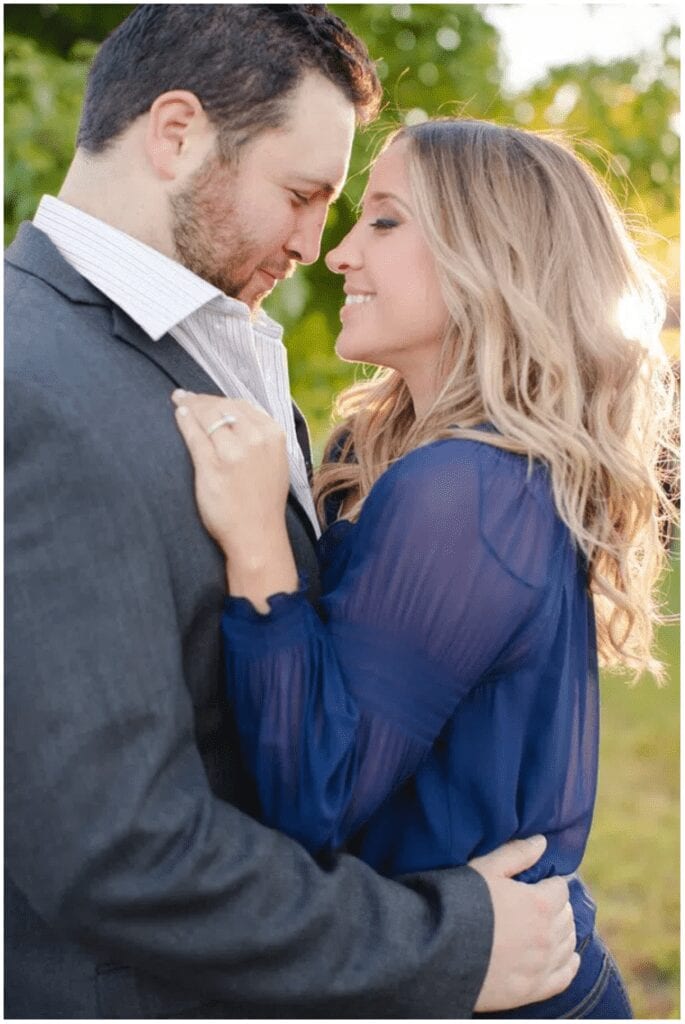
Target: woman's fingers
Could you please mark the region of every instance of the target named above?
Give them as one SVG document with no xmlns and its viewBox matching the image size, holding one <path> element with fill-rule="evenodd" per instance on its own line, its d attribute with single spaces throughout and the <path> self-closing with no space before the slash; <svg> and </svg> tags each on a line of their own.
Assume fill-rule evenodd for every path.
<svg viewBox="0 0 685 1024">
<path fill-rule="evenodd" d="M 289 484 L 289 470 L 284 432 L 281 426 L 268 415 L 248 402 L 220 396 L 200 395 L 178 390 L 171 395 L 176 409 L 176 422 L 189 450 L 195 469 L 195 492 L 201 518 L 210 535 L 217 541 L 229 558 L 238 559 L 246 552 L 261 553 L 265 538 L 282 531 Z"/>
<path fill-rule="evenodd" d="M 260 408 L 245 400 L 200 394 L 178 390 L 172 393 L 172 400 L 176 405 L 188 408 L 220 456 L 234 459 L 240 450 L 246 454 L 257 449 L 266 453 L 275 452 L 276 458 L 284 442 L 284 431 L 280 424 Z"/>
<path fill-rule="evenodd" d="M 237 408 L 238 401 L 214 396 L 196 394 L 179 389 L 172 393 L 172 400 L 176 406 L 176 416 L 177 422 L 187 442 L 194 440 L 195 448 L 190 450 L 193 458 L 216 454 L 218 445 L 224 439 L 216 435 L 226 433 L 240 424 L 240 414 Z M 198 432 L 203 435 L 205 443 L 198 437 Z M 183 414 L 179 410 L 187 410 Z"/>
<path fill-rule="evenodd" d="M 179 389 L 172 393 L 172 400 L 177 406 L 184 405 L 191 409 L 193 413 L 206 431 L 224 415 L 231 415 L 235 417 L 236 423 L 243 426 L 265 424 L 271 422 L 271 417 L 252 403 L 243 399 L 235 399 L 224 396 L 218 396 L 193 393 Z"/>
<path fill-rule="evenodd" d="M 215 458 L 215 451 L 211 439 L 188 403 L 180 402 L 176 407 L 175 415 L 177 424 L 186 444 L 195 465 L 206 463 Z"/>
</svg>

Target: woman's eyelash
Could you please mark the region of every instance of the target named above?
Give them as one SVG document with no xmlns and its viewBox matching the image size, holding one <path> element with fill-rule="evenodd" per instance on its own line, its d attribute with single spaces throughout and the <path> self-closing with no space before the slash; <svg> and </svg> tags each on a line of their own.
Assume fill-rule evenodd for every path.
<svg viewBox="0 0 685 1024">
<path fill-rule="evenodd" d="M 294 190 L 291 190 L 291 193 L 294 199 L 299 203 L 303 205 L 308 205 L 309 201 L 309 197 L 305 196 Z"/>
<path fill-rule="evenodd" d="M 390 229 L 398 226 L 398 221 L 388 218 L 377 218 L 375 221 L 371 222 L 370 226 L 375 229 Z"/>
</svg>

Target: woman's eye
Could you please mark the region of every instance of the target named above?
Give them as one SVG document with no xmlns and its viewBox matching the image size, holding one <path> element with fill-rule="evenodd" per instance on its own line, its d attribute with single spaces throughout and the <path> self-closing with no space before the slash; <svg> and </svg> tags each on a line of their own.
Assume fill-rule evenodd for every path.
<svg viewBox="0 0 685 1024">
<path fill-rule="evenodd" d="M 295 190 L 291 190 L 291 194 L 295 202 L 299 205 L 308 205 L 310 198 L 300 193 Z"/>
<path fill-rule="evenodd" d="M 399 222 L 389 218 L 379 218 L 370 223 L 370 227 L 376 230 L 388 230 L 398 226 Z"/>
</svg>

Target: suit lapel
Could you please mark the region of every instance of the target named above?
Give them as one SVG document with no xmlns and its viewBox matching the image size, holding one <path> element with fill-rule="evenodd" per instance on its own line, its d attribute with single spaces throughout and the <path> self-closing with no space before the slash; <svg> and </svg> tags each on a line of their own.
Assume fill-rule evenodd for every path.
<svg viewBox="0 0 685 1024">
<path fill-rule="evenodd" d="M 118 339 L 134 348 L 161 369 L 175 386 L 187 390 L 220 396 L 225 394 L 213 380 L 169 334 L 154 342 L 141 328 L 118 307 L 112 305 L 113 332 Z M 307 427 L 303 415 L 293 402 L 298 442 L 302 448 L 308 471 L 311 474 L 311 459 Z M 291 487 L 288 502 L 304 527 L 312 544 L 316 546 L 316 536 L 310 519 Z"/>
<path fill-rule="evenodd" d="M 113 334 L 121 341 L 133 348 L 157 366 L 169 379 L 173 385 L 186 390 L 220 396 L 224 393 L 204 370 L 183 348 L 171 335 L 167 334 L 155 342 L 126 314 L 117 306 L 111 305 Z"/>
<path fill-rule="evenodd" d="M 311 486 L 313 474 L 313 468 L 310 437 L 308 427 L 304 415 L 293 400 L 292 404 L 296 435 L 298 443 L 302 451 L 307 471 L 308 478 Z"/>
<path fill-rule="evenodd" d="M 14 241 L 5 253 L 7 262 L 24 271 L 43 280 L 73 302 L 104 307 L 111 310 L 113 335 L 120 341 L 130 346 L 157 366 L 168 378 L 172 387 L 219 396 L 225 394 L 195 360 L 168 333 L 155 342 L 132 319 L 74 269 L 63 257 L 45 233 L 26 222 L 21 225 Z M 311 458 L 307 427 L 301 412 L 294 406 L 297 437 L 303 452 L 308 470 L 311 471 Z M 288 500 L 291 509 L 303 525 L 312 544 L 316 545 L 316 536 L 308 515 L 291 488 Z"/>
</svg>

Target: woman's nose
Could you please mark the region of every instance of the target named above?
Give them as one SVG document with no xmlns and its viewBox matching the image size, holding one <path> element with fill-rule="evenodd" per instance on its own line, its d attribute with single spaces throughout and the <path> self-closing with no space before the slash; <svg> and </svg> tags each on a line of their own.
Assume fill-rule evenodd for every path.
<svg viewBox="0 0 685 1024">
<path fill-rule="evenodd" d="M 341 241 L 337 246 L 326 254 L 325 261 L 329 270 L 334 273 L 344 273 L 350 269 L 354 269 L 358 268 L 361 262 L 360 255 L 350 243 L 350 239 L 354 229 L 351 230 Z"/>
</svg>

